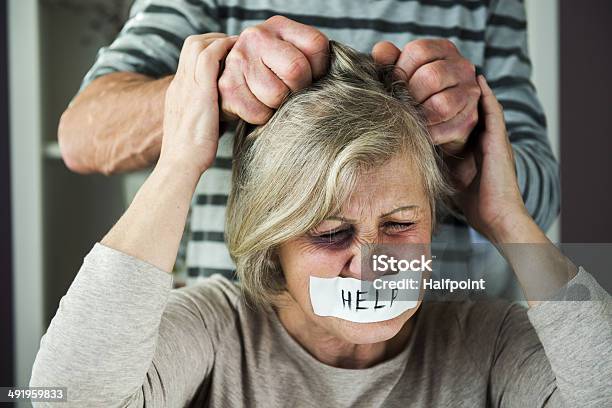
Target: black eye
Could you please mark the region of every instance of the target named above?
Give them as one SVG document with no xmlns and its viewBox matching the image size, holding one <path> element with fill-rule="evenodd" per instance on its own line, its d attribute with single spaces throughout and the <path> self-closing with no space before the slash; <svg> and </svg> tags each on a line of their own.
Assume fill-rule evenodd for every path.
<svg viewBox="0 0 612 408">
<path fill-rule="evenodd" d="M 353 233 L 353 228 L 344 228 L 316 235 L 311 235 L 311 240 L 315 243 L 319 245 L 333 247 L 339 247 L 347 245 L 351 241 Z"/>
<path fill-rule="evenodd" d="M 414 225 L 414 223 L 412 222 L 386 222 L 383 226 L 384 229 L 389 232 L 393 233 L 397 233 L 407 231 L 411 229 Z"/>
</svg>

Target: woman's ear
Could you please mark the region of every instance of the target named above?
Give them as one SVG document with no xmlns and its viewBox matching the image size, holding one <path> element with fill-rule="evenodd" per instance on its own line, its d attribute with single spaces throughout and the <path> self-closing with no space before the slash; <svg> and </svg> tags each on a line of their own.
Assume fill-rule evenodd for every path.
<svg viewBox="0 0 612 408">
<path fill-rule="evenodd" d="M 275 278 L 277 282 L 281 282 L 281 286 L 285 286 L 285 276 L 283 271 L 281 265 L 279 254 L 279 247 L 275 246 L 268 250 L 268 254 L 266 258 L 266 266 L 271 276 Z"/>
<path fill-rule="evenodd" d="M 268 266 L 271 270 L 281 270 L 280 258 L 278 252 L 279 249 L 278 246 L 272 247 L 274 248 L 269 249 L 269 254 L 267 258 Z"/>
</svg>

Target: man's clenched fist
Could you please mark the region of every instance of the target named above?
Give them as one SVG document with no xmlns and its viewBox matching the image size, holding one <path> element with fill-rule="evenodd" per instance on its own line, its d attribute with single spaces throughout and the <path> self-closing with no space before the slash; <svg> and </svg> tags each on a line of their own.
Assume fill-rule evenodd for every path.
<svg viewBox="0 0 612 408">
<path fill-rule="evenodd" d="M 326 72 L 328 63 L 328 39 L 319 30 L 281 16 L 273 16 L 263 23 L 246 29 L 240 35 L 236 43 L 226 58 L 225 67 L 218 83 L 224 120 L 240 118 L 252 124 L 264 124 L 289 92 L 304 88 Z"/>
<path fill-rule="evenodd" d="M 379 42 L 374 47 L 372 53 L 375 60 L 384 64 L 394 64 L 405 72 L 408 80 L 408 88 L 418 103 L 422 104 L 434 144 L 441 146 L 447 154 L 460 154 L 466 144 L 468 137 L 478 121 L 478 103 L 481 93 L 476 78 L 474 65 L 461 55 L 453 43 L 445 39 L 421 39 L 407 43 L 402 51 L 388 41 Z"/>
</svg>

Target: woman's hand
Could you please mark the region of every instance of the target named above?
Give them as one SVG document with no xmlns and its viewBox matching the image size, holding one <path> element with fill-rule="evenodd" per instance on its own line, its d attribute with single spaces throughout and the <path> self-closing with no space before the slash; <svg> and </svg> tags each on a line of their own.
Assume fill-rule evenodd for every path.
<svg viewBox="0 0 612 408">
<path fill-rule="evenodd" d="M 472 149 L 462 158 L 452 158 L 448 161 L 455 187 L 459 191 L 455 200 L 471 225 L 493 242 L 499 241 L 509 228 L 513 228 L 519 221 L 533 222 L 526 209 L 518 186 L 512 149 L 507 135 L 502 108 L 482 75 L 477 78 L 482 93 L 480 103 L 484 127 L 476 136 Z M 477 173 L 473 173 L 475 167 Z"/>
<path fill-rule="evenodd" d="M 188 38 L 182 49 L 177 73 L 167 91 L 163 137 L 160 157 L 154 170 L 139 190 L 129 208 L 104 238 L 101 243 L 147 262 L 169 272 L 173 269 L 193 194 L 201 175 L 215 160 L 219 135 L 219 115 L 217 81 L 223 60 L 236 40 L 222 34 L 212 33 Z"/>
<path fill-rule="evenodd" d="M 474 146 L 468 157 L 452 159 L 451 171 L 456 187 L 459 191 L 455 200 L 471 225 L 493 242 L 511 266 L 523 289 L 528 305 L 533 306 L 555 293 L 577 274 L 577 267 L 553 245 L 527 212 L 519 190 L 511 145 L 507 136 L 502 108 L 482 75 L 478 79 L 482 94 L 480 102 L 481 114 L 484 119 L 484 129 L 476 137 Z M 476 168 L 476 174 L 471 173 L 472 168 Z"/>
<path fill-rule="evenodd" d="M 158 165 L 169 163 L 171 167 L 179 166 L 183 169 L 193 170 L 198 177 L 212 164 L 216 156 L 219 136 L 219 99 L 217 83 L 224 59 L 236 41 L 237 37 L 229 37 L 221 33 L 209 33 L 201 35 L 191 36 L 186 39 L 182 49 L 176 74 L 166 92 L 162 146 Z"/>
</svg>

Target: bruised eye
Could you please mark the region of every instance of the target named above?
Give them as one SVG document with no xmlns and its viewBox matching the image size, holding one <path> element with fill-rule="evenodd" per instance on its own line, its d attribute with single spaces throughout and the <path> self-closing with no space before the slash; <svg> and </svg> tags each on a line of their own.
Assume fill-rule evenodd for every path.
<svg viewBox="0 0 612 408">
<path fill-rule="evenodd" d="M 387 222 L 383 224 L 383 228 L 388 232 L 393 233 L 398 233 L 406 231 L 412 229 L 415 224 L 416 223 L 410 222 Z"/>
<path fill-rule="evenodd" d="M 353 228 L 349 227 L 334 230 L 322 233 L 312 234 L 310 236 L 311 241 L 316 244 L 323 246 L 332 247 L 341 247 L 345 246 L 349 244 L 352 238 L 353 234 Z"/>
</svg>

